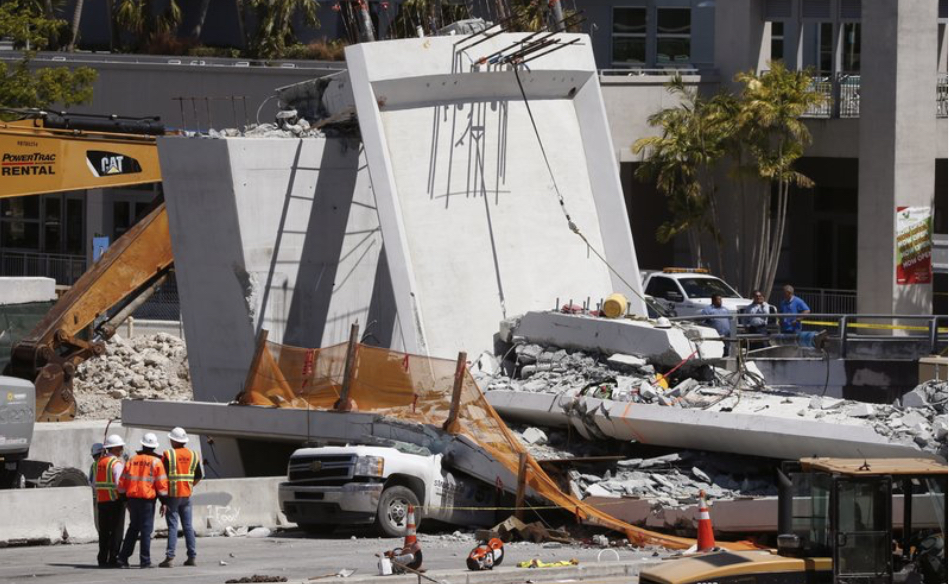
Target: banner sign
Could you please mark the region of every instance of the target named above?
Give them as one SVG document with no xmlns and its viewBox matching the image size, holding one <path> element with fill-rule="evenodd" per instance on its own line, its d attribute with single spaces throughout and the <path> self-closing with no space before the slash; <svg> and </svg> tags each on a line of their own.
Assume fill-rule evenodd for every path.
<svg viewBox="0 0 949 584">
<path fill-rule="evenodd" d="M 931 209 L 927 207 L 896 207 L 896 282 L 901 285 L 914 284 L 927 284 L 932 282 L 932 222 Z"/>
</svg>

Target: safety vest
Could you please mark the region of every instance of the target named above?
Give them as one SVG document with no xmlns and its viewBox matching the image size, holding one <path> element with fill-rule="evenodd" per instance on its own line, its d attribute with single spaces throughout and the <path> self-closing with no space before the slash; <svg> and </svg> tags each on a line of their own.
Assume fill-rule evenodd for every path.
<svg viewBox="0 0 949 584">
<path fill-rule="evenodd" d="M 168 479 L 161 461 L 158 457 L 150 454 L 137 454 L 127 464 L 119 482 L 119 492 L 126 494 L 128 498 L 147 499 L 154 499 L 159 496 L 168 496 Z"/>
<path fill-rule="evenodd" d="M 163 457 L 167 463 L 170 497 L 191 497 L 196 470 L 199 463 L 198 456 L 192 449 L 184 448 L 170 449 L 165 451 Z"/>
<path fill-rule="evenodd" d="M 111 455 L 103 455 L 94 466 L 95 470 L 94 475 L 94 483 L 97 503 L 107 502 L 117 500 L 119 496 L 118 491 L 118 485 L 115 476 L 115 468 L 119 463 L 119 459 Z"/>
</svg>

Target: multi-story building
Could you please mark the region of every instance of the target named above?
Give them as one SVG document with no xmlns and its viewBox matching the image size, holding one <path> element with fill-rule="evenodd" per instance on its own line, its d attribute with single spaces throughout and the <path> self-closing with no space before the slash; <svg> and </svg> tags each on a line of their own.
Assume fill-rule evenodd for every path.
<svg viewBox="0 0 949 584">
<path fill-rule="evenodd" d="M 814 139 L 797 166 L 816 186 L 793 192 L 777 281 L 820 291 L 824 300 L 815 308 L 831 312 L 896 313 L 946 313 L 945 253 L 947 174 L 947 93 L 946 0 L 584 0 L 566 1 L 567 9 L 582 9 L 598 65 L 641 267 L 651 268 L 690 262 L 684 243 L 658 244 L 654 232 L 669 217 L 664 198 L 633 175 L 639 159 L 630 148 L 637 138 L 655 133 L 646 120 L 659 109 L 676 104 L 664 86 L 675 72 L 703 92 L 737 89 L 733 77 L 740 71 L 763 71 L 777 58 L 791 68 L 811 70 L 815 89 L 827 95 L 826 104 L 807 113 L 807 125 Z M 197 127 L 239 125 L 247 121 L 272 118 L 274 87 L 317 76 L 343 64 L 296 61 L 261 65 L 236 59 L 142 57 L 82 53 L 44 55 L 40 61 L 86 62 L 99 70 L 94 101 L 81 110 L 130 115 L 161 115 L 170 126 Z M 156 192 L 150 188 L 69 193 L 0 201 L 0 269 L 6 275 L 44 272 L 68 284 L 91 260 L 93 235 L 120 236 L 134 221 Z M 930 208 L 942 259 L 933 284 L 898 284 L 895 261 L 897 207 Z M 719 190 L 728 277 L 741 288 L 748 284 L 750 233 L 758 216 L 739 194 L 738 185 L 724 177 Z M 243 43 L 232 2 L 213 2 L 201 36 L 205 42 Z M 321 2 L 321 28 L 302 32 L 303 40 L 353 37 L 345 16 Z M 400 2 L 372 2 L 373 19 L 384 35 L 395 21 Z M 108 41 L 108 27 L 85 13 L 83 33 L 94 44 Z M 205 101 L 204 97 L 243 96 L 237 108 L 229 100 Z"/>
</svg>

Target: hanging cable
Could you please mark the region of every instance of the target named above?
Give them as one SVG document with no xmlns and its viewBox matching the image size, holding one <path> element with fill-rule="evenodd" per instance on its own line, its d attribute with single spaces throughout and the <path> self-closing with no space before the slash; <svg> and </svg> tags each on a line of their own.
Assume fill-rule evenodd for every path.
<svg viewBox="0 0 949 584">
<path fill-rule="evenodd" d="M 609 262 L 590 242 L 572 219 L 567 209 L 564 197 L 559 188 L 542 139 L 523 85 L 519 75 L 519 64 L 511 63 L 520 92 L 524 103 L 544 161 L 552 182 L 561 209 L 567 221 L 569 229 L 582 239 L 592 253 L 603 262 L 606 267 L 634 294 L 646 303 L 645 297 L 637 291 L 635 287 L 626 280 L 621 273 L 612 266 Z"/>
</svg>

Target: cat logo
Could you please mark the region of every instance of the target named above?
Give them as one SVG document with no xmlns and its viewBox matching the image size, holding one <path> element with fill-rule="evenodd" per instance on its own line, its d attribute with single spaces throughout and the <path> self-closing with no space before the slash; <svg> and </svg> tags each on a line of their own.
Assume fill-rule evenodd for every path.
<svg viewBox="0 0 949 584">
<path fill-rule="evenodd" d="M 134 174 L 142 171 L 140 164 L 137 160 L 129 156 L 113 152 L 92 150 L 87 153 L 87 166 L 95 177 L 106 177 L 118 175 Z"/>
</svg>

